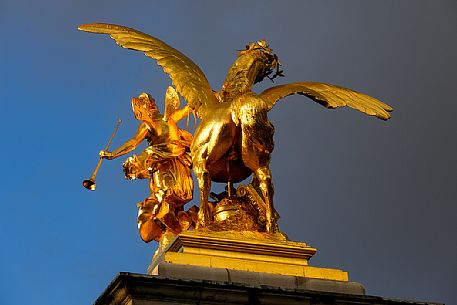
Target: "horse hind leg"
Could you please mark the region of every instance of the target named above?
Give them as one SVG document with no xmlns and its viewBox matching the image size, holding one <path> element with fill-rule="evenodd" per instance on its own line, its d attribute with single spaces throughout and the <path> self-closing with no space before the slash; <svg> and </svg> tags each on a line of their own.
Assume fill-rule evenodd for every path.
<svg viewBox="0 0 457 305">
<path fill-rule="evenodd" d="M 272 183 L 272 176 L 269 167 L 271 153 L 273 149 L 273 138 L 274 128 L 268 121 L 265 113 L 260 113 L 256 118 L 255 125 L 249 124 L 249 120 L 242 125 L 242 141 L 241 145 L 243 162 L 254 174 L 265 201 L 266 207 L 265 211 L 266 225 L 266 231 L 269 233 L 274 233 L 278 231 L 275 209 L 273 203 L 273 197 L 274 191 Z M 258 130 L 262 130 L 262 132 L 258 132 Z"/>
<path fill-rule="evenodd" d="M 273 199 L 274 189 L 272 183 L 271 173 L 268 166 L 261 166 L 254 171 L 258 183 L 266 204 L 266 229 L 267 233 L 274 233 L 278 231 L 278 227 L 277 225 L 275 211 L 273 203 Z"/>
<path fill-rule="evenodd" d="M 243 152 L 242 150 L 243 161 L 248 168 L 251 169 L 255 176 L 254 183 L 258 184 L 259 189 L 260 189 L 265 201 L 266 206 L 265 210 L 266 226 L 266 231 L 269 233 L 274 233 L 278 231 L 278 228 L 276 220 L 276 215 L 274 207 L 273 202 L 274 189 L 272 183 L 272 177 L 271 173 L 269 169 L 269 155 L 262 153 L 255 149 L 251 149 L 252 145 L 243 145 Z"/>
</svg>

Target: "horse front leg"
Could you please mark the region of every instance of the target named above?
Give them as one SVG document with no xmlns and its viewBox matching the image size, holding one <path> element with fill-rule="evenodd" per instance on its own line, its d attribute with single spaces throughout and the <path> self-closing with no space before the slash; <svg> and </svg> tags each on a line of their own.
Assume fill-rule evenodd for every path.
<svg viewBox="0 0 457 305">
<path fill-rule="evenodd" d="M 200 205 L 198 215 L 198 221 L 196 227 L 198 229 L 206 226 L 210 224 L 211 218 L 211 212 L 209 206 L 208 200 L 211 187 L 211 180 L 208 171 L 203 171 L 197 178 L 199 184 L 200 192 Z"/>
<path fill-rule="evenodd" d="M 201 122 L 195 134 L 191 148 L 191 152 L 193 159 L 193 169 L 199 185 L 200 193 L 200 207 L 198 215 L 198 219 L 197 228 L 208 226 L 212 220 L 212 211 L 208 201 L 211 185 L 211 179 L 209 171 L 210 166 L 216 161 L 220 160 L 232 145 L 235 137 L 236 128 L 235 124 L 231 122 L 229 112 L 226 111 L 212 119 Z"/>
</svg>

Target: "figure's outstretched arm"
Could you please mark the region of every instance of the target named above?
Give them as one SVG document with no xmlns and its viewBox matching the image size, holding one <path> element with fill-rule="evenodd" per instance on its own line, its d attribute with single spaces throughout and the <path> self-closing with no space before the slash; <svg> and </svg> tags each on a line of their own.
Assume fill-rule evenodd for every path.
<svg viewBox="0 0 457 305">
<path fill-rule="evenodd" d="M 173 112 L 172 116 L 171 114 L 171 119 L 176 122 L 180 121 L 181 120 L 187 116 L 189 115 L 192 110 L 191 109 L 187 104 L 186 106 Z"/>
<path fill-rule="evenodd" d="M 137 132 L 136 132 L 135 136 L 126 142 L 121 146 L 112 152 L 110 152 L 106 150 L 101 150 L 99 154 L 100 158 L 105 158 L 110 160 L 118 157 L 132 151 L 133 150 L 145 139 L 149 129 L 146 123 L 142 122 L 138 128 Z"/>
</svg>

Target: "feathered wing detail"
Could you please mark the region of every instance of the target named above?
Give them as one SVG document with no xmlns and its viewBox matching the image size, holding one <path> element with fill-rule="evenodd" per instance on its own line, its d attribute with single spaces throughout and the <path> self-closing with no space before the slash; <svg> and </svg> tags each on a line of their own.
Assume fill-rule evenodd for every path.
<svg viewBox="0 0 457 305">
<path fill-rule="evenodd" d="M 389 112 L 393 110 L 390 106 L 368 95 L 349 89 L 334 85 L 316 82 L 297 82 L 273 87 L 266 90 L 261 93 L 260 96 L 268 105 L 270 110 L 275 104 L 279 100 L 284 97 L 294 94 L 300 94 L 308 97 L 327 108 L 332 109 L 347 106 L 360 111 L 369 115 L 375 116 L 381 119 L 386 120 L 390 118 Z"/>
<path fill-rule="evenodd" d="M 180 105 L 180 100 L 178 94 L 175 89 L 171 86 L 169 86 L 166 92 L 165 97 L 165 102 L 164 119 L 167 120 L 171 117 L 174 112 L 179 109 Z"/>
<path fill-rule="evenodd" d="M 179 94 L 184 97 L 189 106 L 196 111 L 201 117 L 202 111 L 201 107 L 209 104 L 218 103 L 215 95 L 212 91 L 208 81 L 199 67 L 191 60 L 183 54 L 160 40 L 144 33 L 127 27 L 110 24 L 95 23 L 93 24 L 85 24 L 78 27 L 78 29 L 83 31 L 102 34 L 109 34 L 111 38 L 115 40 L 118 45 L 125 48 L 144 52 L 146 56 L 155 59 L 157 62 L 170 77 Z"/>
</svg>

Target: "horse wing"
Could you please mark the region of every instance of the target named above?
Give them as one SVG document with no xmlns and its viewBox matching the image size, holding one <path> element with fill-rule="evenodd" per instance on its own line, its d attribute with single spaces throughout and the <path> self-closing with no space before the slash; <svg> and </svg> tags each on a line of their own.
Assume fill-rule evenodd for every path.
<svg viewBox="0 0 457 305">
<path fill-rule="evenodd" d="M 157 62 L 170 77 L 179 94 L 183 96 L 189 106 L 201 116 L 203 113 L 201 106 L 218 103 L 215 95 L 212 91 L 208 81 L 202 71 L 193 61 L 177 50 L 168 45 L 164 42 L 156 38 L 131 28 L 118 25 L 98 23 L 92 24 L 85 24 L 78 27 L 79 30 L 95 33 L 109 34 L 111 38 L 115 40 L 118 45 L 125 48 L 144 52 L 146 56 L 155 59 Z"/>
<path fill-rule="evenodd" d="M 304 95 L 327 108 L 332 109 L 346 106 L 352 108 L 369 115 L 378 117 L 383 120 L 386 120 L 390 118 L 389 112 L 393 111 L 393 108 L 377 99 L 360 92 L 334 85 L 317 82 L 297 82 L 288 84 L 276 86 L 263 91 L 259 96 L 267 103 L 269 111 L 274 106 L 276 102 L 284 97 L 294 94 Z"/>
</svg>

